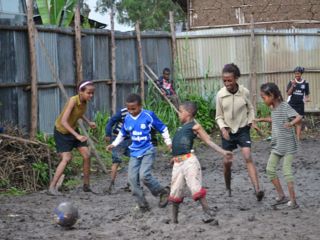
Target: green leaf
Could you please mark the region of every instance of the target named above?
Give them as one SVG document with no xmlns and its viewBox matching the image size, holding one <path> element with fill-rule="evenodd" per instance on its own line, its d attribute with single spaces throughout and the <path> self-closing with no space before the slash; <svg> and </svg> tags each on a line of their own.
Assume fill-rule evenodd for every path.
<svg viewBox="0 0 320 240">
<path fill-rule="evenodd" d="M 36 0 L 36 5 L 37 3 L 39 13 L 41 17 L 43 25 L 44 24 L 51 24 L 50 17 L 51 0 Z"/>
</svg>

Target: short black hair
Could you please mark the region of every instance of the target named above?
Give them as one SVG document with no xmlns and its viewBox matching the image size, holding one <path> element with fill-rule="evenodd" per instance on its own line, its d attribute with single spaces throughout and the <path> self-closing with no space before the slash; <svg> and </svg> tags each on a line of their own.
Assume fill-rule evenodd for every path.
<svg viewBox="0 0 320 240">
<path fill-rule="evenodd" d="M 234 77 L 239 78 L 241 75 L 239 67 L 233 63 L 228 64 L 224 65 L 222 72 L 223 73 L 233 73 Z"/>
<path fill-rule="evenodd" d="M 134 93 L 130 94 L 128 97 L 127 95 L 126 102 L 127 103 L 133 103 L 137 102 L 138 105 L 141 105 L 142 104 L 142 100 L 140 95 Z"/>
<path fill-rule="evenodd" d="M 298 66 L 296 68 L 295 66 L 294 73 L 296 72 L 300 72 L 302 75 L 304 73 L 305 69 L 304 67 Z"/>
<path fill-rule="evenodd" d="M 171 72 L 169 68 L 167 68 L 167 67 L 163 69 L 163 74 L 167 72 L 168 73 L 170 73 Z"/>
<path fill-rule="evenodd" d="M 191 101 L 185 101 L 187 102 L 183 102 L 180 106 L 181 106 L 189 113 L 194 117 L 196 116 L 198 109 L 197 104 Z"/>
<path fill-rule="evenodd" d="M 271 96 L 272 96 L 276 99 L 279 99 L 282 103 L 283 99 L 283 98 L 280 90 L 276 84 L 271 82 L 269 82 L 261 85 L 260 90 L 262 92 L 266 95 L 270 97 Z"/>
</svg>

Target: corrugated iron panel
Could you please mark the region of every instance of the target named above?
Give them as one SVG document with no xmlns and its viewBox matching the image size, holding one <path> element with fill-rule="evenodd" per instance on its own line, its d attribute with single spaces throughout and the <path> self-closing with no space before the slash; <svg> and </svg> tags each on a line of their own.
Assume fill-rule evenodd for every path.
<svg viewBox="0 0 320 240">
<path fill-rule="evenodd" d="M 74 39 L 72 36 L 68 35 L 58 34 L 57 37 L 57 46 L 59 73 L 58 75 L 61 81 L 65 84 L 75 84 L 76 81 L 75 76 L 75 70 L 76 72 L 74 61 L 75 63 L 75 54 L 73 50 L 74 48 L 75 50 L 74 43 Z"/>
<path fill-rule="evenodd" d="M 42 82 L 46 83 L 50 82 L 54 82 L 56 81 L 53 76 L 52 72 L 54 71 L 57 75 L 59 73 L 58 64 L 57 38 L 57 34 L 56 33 L 44 32 L 39 32 L 38 35 L 39 39 L 36 42 L 36 54 L 37 72 L 38 82 Z"/>
<path fill-rule="evenodd" d="M 28 38 L 27 34 L 26 34 L 22 32 L 14 32 L 14 46 L 20 46 L 18 47 L 19 51 L 15 51 L 15 62 L 16 66 L 18 66 L 16 69 L 16 75 L 15 82 L 18 82 L 25 83 L 30 81 L 30 72 L 29 53 Z"/>
<path fill-rule="evenodd" d="M 93 56 L 93 79 L 97 80 L 102 79 L 110 79 L 110 69 L 109 48 L 109 41 L 108 37 L 104 36 L 96 36 L 94 37 Z"/>
<path fill-rule="evenodd" d="M 12 44 L 14 41 L 14 32 L 12 31 L 1 31 L 0 34 L 0 50 L 1 48 L 0 54 L 1 58 L 0 59 L 0 82 L 6 83 L 10 83 L 15 82 L 16 71 L 17 67 L 15 63 L 15 48 L 14 44 Z"/>
<path fill-rule="evenodd" d="M 256 61 L 255 61 L 257 76 L 257 93 L 259 93 L 259 87 L 261 83 L 268 81 L 276 82 L 282 90 L 284 96 L 287 82 L 294 77 L 292 71 L 296 65 L 304 66 L 308 71 L 302 76 L 310 82 L 311 92 L 311 102 L 306 104 L 306 111 L 319 111 L 319 105 L 320 93 L 314 89 L 319 89 L 319 84 L 320 72 L 312 72 L 312 70 L 320 70 L 320 39 L 317 34 L 317 29 L 299 29 L 277 30 L 270 30 L 258 29 L 255 37 L 256 47 Z M 193 86 L 193 90 L 201 94 L 205 93 L 203 79 L 212 79 L 209 81 L 216 81 L 213 79 L 221 79 L 221 71 L 225 63 L 233 62 L 238 65 L 242 73 L 239 83 L 249 88 L 250 84 L 249 79 L 252 45 L 250 37 L 250 30 L 234 30 L 229 28 L 227 29 L 214 29 L 188 32 L 177 34 L 177 50 L 179 58 L 179 64 L 181 72 L 186 79 L 191 79 L 194 85 L 198 84 L 198 87 Z M 216 84 L 209 84 L 210 87 Z"/>
<path fill-rule="evenodd" d="M 38 96 L 39 100 L 38 105 L 39 103 L 39 115 L 38 119 L 39 123 L 39 130 L 45 133 L 53 133 L 54 124 L 56 119 L 60 112 L 59 105 L 59 90 L 57 89 L 43 89 L 39 92 Z"/>
<path fill-rule="evenodd" d="M 122 39 L 120 40 L 116 40 L 116 78 L 118 81 L 131 82 L 137 82 L 138 80 L 138 62 L 137 58 L 136 41 L 133 39 Z"/>
<path fill-rule="evenodd" d="M 94 64 L 93 57 L 94 38 L 95 36 L 93 35 L 86 35 L 85 37 L 81 38 L 82 57 L 83 75 L 83 79 L 86 80 L 92 80 L 93 78 L 93 62 Z"/>
</svg>

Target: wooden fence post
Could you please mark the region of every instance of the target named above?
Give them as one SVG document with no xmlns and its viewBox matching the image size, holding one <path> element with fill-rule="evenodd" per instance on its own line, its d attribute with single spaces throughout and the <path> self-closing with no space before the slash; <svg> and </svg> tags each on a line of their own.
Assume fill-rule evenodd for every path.
<svg viewBox="0 0 320 240">
<path fill-rule="evenodd" d="M 135 25 L 136 35 L 137 39 L 138 57 L 139 62 L 140 76 L 140 91 L 143 104 L 145 99 L 145 98 L 144 77 L 144 67 L 142 51 L 141 35 L 140 28 L 140 23 L 138 20 Z"/>
<path fill-rule="evenodd" d="M 169 14 L 169 19 L 171 32 L 172 46 L 172 52 L 173 64 L 172 75 L 175 76 L 176 64 L 177 58 L 176 41 L 175 25 L 174 20 L 174 15 L 173 11 L 170 11 Z"/>
<path fill-rule="evenodd" d="M 27 18 L 29 46 L 29 52 L 31 71 L 30 69 L 31 75 L 31 116 L 30 139 L 34 139 L 36 135 L 37 131 L 38 119 L 38 98 L 37 77 L 36 55 L 35 38 L 35 25 L 33 19 L 33 0 L 28 0 L 27 3 Z"/>
<path fill-rule="evenodd" d="M 74 21 L 75 31 L 75 38 L 76 64 L 76 85 L 78 85 L 82 80 L 83 82 L 83 70 L 82 61 L 81 42 L 81 26 L 80 13 L 80 9 L 79 0 L 76 5 Z"/>
<path fill-rule="evenodd" d="M 250 90 L 252 98 L 251 99 L 253 106 L 256 112 L 257 98 L 257 83 L 256 64 L 256 44 L 254 30 L 254 18 L 252 13 L 251 15 L 251 23 L 250 25 L 251 35 L 250 39 L 251 43 L 250 65 Z"/>
<path fill-rule="evenodd" d="M 114 5 L 112 2 L 110 14 L 111 33 L 111 70 L 112 88 L 112 95 L 111 93 L 112 99 L 112 114 L 115 114 L 116 112 L 117 100 L 117 96 L 116 77 L 116 47 L 115 40 L 114 21 Z"/>
</svg>

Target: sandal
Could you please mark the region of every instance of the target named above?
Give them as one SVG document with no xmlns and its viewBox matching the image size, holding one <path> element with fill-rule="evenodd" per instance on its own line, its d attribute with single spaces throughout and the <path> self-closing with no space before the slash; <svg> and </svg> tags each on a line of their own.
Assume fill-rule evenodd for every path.
<svg viewBox="0 0 320 240">
<path fill-rule="evenodd" d="M 290 207 L 292 209 L 296 209 L 300 207 L 296 202 L 288 201 L 287 203 L 288 207 Z"/>
<path fill-rule="evenodd" d="M 285 196 L 281 197 L 283 198 L 279 198 L 277 197 L 274 204 L 271 205 L 274 206 L 275 206 L 288 203 L 289 201 L 289 199 Z"/>
</svg>

